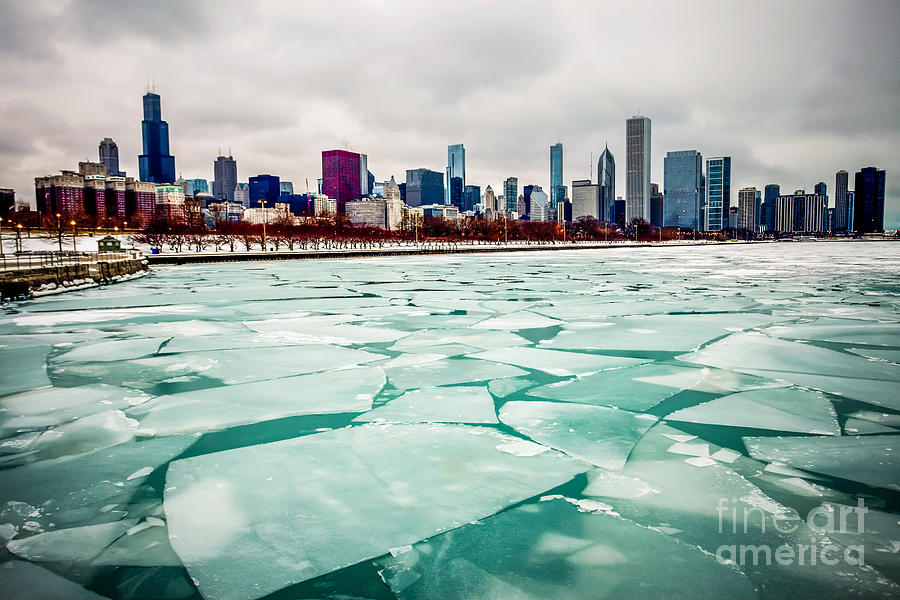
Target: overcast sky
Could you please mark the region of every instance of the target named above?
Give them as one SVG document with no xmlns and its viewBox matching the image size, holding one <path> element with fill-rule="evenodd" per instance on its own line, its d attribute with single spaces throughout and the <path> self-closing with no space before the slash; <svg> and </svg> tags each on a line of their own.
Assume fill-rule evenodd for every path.
<svg viewBox="0 0 900 600">
<path fill-rule="evenodd" d="M 341 147 L 364 153 L 376 178 L 404 180 L 407 167 L 445 170 L 448 144 L 465 143 L 468 183 L 500 189 L 504 178 L 517 175 L 521 184 L 549 185 L 549 145 L 564 143 L 564 182 L 589 177 L 591 152 L 595 162 L 607 142 L 617 161 L 617 195 L 624 196 L 624 120 L 637 112 L 652 118 L 652 180 L 663 186 L 663 159 L 667 151 L 696 148 L 705 156 L 733 156 L 733 203 L 740 187 L 778 183 L 788 193 L 825 180 L 833 206 L 834 173 L 841 168 L 853 173 L 864 165 L 887 169 L 886 227 L 900 227 L 900 3 L 896 0 L 606 2 L 329 0 L 269 2 L 0 0 L 0 187 L 9 186 L 33 202 L 33 177 L 76 167 L 77 160 L 96 159 L 99 139 L 111 136 L 119 145 L 121 169 L 136 177 L 141 143 L 141 97 L 150 78 L 161 95 L 177 172 L 187 178 L 213 179 L 212 164 L 219 148 L 232 149 L 241 182 L 258 173 L 278 174 L 301 192 L 321 174 L 321 150 Z"/>
</svg>

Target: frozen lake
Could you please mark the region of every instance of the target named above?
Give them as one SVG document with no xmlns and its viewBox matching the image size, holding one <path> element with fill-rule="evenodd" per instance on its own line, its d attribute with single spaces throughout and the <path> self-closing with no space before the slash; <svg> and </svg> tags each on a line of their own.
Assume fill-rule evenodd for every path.
<svg viewBox="0 0 900 600">
<path fill-rule="evenodd" d="M 3 306 L 0 320 L 0 535 L 7 544 L 0 562 L 1 597 L 248 600 L 255 598 L 545 599 L 622 598 L 897 598 L 900 589 L 900 243 L 811 243 L 593 250 L 204 265 L 159 268 L 134 281 Z"/>
</svg>

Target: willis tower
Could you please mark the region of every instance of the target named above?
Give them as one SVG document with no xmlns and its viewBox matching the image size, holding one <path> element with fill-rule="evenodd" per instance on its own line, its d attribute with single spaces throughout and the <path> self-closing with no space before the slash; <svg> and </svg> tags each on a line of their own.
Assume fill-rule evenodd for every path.
<svg viewBox="0 0 900 600">
<path fill-rule="evenodd" d="M 174 157 L 169 152 L 169 146 L 168 123 L 161 119 L 161 104 L 159 95 L 149 91 L 143 97 L 143 106 L 144 118 L 142 122 L 143 153 L 139 157 L 140 181 L 163 183 L 172 183 L 176 180 Z"/>
</svg>

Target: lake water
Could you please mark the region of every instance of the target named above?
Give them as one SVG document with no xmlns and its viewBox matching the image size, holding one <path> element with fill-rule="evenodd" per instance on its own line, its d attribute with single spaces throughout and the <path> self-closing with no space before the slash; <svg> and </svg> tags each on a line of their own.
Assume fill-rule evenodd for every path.
<svg viewBox="0 0 900 600">
<path fill-rule="evenodd" d="M 8 543 L 0 565 L 0 596 L 55 598 L 402 598 L 887 598 L 900 596 L 900 244 L 812 242 L 200 265 L 160 268 L 134 281 L 3 306 L 0 326 L 0 534 Z"/>
</svg>

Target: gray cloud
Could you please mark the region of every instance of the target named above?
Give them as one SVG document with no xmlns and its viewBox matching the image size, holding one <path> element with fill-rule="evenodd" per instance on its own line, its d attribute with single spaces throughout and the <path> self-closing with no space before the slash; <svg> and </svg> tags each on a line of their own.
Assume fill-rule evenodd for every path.
<svg viewBox="0 0 900 600">
<path fill-rule="evenodd" d="M 895 64 L 900 51 L 900 6 L 893 0 L 724 3 L 468 1 L 439 4 L 398 0 L 307 2 L 136 2 L 47 0 L 27 3 L 0 1 L 0 59 L 5 64 L 0 96 L 0 186 L 14 186 L 23 197 L 32 197 L 33 176 L 73 167 L 80 158 L 95 157 L 102 136 L 117 139 L 123 168 L 136 175 L 140 143 L 141 95 L 149 77 L 162 95 L 178 171 L 186 177 L 211 177 L 216 149 L 232 147 L 242 180 L 266 171 L 297 183 L 320 176 L 322 149 L 345 146 L 368 154 L 370 167 L 380 180 L 419 166 L 444 169 L 448 143 L 466 143 L 468 180 L 497 189 L 505 177 L 516 174 L 522 183 L 548 184 L 548 145 L 564 142 L 566 180 L 585 177 L 607 141 L 618 162 L 620 195 L 624 195 L 624 120 L 639 111 L 653 119 L 652 179 L 661 184 L 665 151 L 696 148 L 706 156 L 733 155 L 735 188 L 778 182 L 785 189 L 811 188 L 820 179 L 833 186 L 835 170 L 875 165 L 888 170 L 888 222 L 900 226 L 900 73 Z"/>
</svg>

